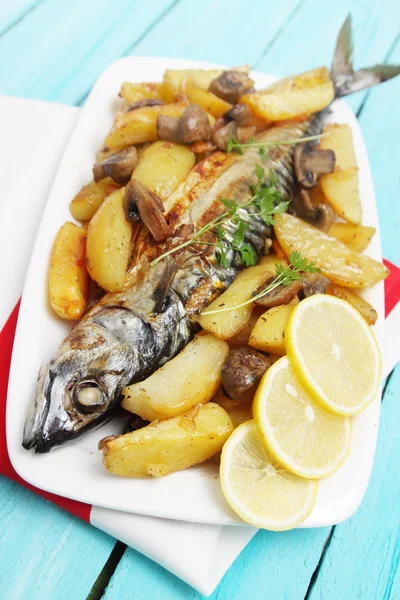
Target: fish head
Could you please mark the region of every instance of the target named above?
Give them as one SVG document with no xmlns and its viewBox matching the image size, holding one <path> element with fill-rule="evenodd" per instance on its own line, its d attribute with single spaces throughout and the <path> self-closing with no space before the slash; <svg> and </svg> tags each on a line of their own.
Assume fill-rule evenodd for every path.
<svg viewBox="0 0 400 600">
<path fill-rule="evenodd" d="M 126 384 L 131 374 L 127 366 L 130 363 L 126 348 L 114 337 L 108 336 L 106 330 L 93 326 L 82 328 L 76 327 L 62 344 L 56 357 L 46 366 L 40 369 L 35 394 L 27 415 L 23 436 L 23 447 L 41 453 L 47 452 L 55 446 L 66 443 L 92 430 L 113 416 L 114 409 L 118 406 L 122 389 Z"/>
</svg>

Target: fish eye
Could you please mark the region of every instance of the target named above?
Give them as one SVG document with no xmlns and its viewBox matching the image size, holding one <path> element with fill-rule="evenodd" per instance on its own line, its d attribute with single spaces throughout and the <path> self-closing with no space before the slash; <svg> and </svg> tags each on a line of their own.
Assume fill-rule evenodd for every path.
<svg viewBox="0 0 400 600">
<path fill-rule="evenodd" d="M 104 392 L 96 381 L 84 381 L 79 383 L 75 386 L 73 395 L 75 404 L 86 412 L 93 412 L 106 403 L 107 399 Z"/>
</svg>

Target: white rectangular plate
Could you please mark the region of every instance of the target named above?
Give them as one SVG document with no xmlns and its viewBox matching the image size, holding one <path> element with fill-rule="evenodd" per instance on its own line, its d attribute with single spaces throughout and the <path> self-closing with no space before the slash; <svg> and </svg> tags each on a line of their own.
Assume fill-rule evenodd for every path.
<svg viewBox="0 0 400 600">
<path fill-rule="evenodd" d="M 25 416 L 33 395 L 38 371 L 42 363 L 51 359 L 70 328 L 69 324 L 56 318 L 49 308 L 47 296 L 47 272 L 52 243 L 61 224 L 71 218 L 68 208 L 72 198 L 80 188 L 90 180 L 94 157 L 111 125 L 114 113 L 120 102 L 117 95 L 122 81 L 161 81 L 165 68 L 214 68 L 219 65 L 176 59 L 127 57 L 112 63 L 98 80 L 88 98 L 62 158 L 38 232 L 25 284 L 13 351 L 7 406 L 7 443 L 11 461 L 18 474 L 29 483 L 44 490 L 80 501 L 112 509 L 165 518 L 225 525 L 244 523 L 232 513 L 221 494 L 217 466 L 203 465 L 162 478 L 144 480 L 121 478 L 108 473 L 103 466 L 97 444 L 100 438 L 121 431 L 121 424 L 115 420 L 101 429 L 76 442 L 44 455 L 37 455 L 23 449 L 21 445 Z M 353 420 L 353 437 L 350 455 L 342 467 L 331 477 L 321 482 L 315 509 L 302 527 L 326 526 L 340 522 L 353 514 L 364 496 L 373 463 L 380 410 L 380 396 L 366 410 Z M 359 169 L 360 191 L 363 209 L 363 223 L 379 228 L 371 175 L 362 135 L 354 114 L 344 102 L 335 101 L 329 121 L 348 124 L 352 127 Z M 382 342 L 384 312 L 383 283 L 365 291 L 365 297 L 377 310 L 379 317 L 375 330 L 378 341 Z M 368 249 L 368 254 L 381 261 L 379 231 Z M 258 88 L 265 86 L 275 78 L 254 71 L 252 75 Z"/>
</svg>

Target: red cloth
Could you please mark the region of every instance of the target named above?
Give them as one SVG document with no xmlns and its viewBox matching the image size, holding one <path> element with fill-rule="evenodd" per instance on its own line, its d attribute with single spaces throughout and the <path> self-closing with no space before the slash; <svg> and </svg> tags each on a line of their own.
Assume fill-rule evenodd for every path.
<svg viewBox="0 0 400 600">
<path fill-rule="evenodd" d="M 85 504 L 49 493 L 39 489 L 29 484 L 19 477 L 13 468 L 9 459 L 6 443 L 6 404 L 8 381 L 11 359 L 14 336 L 17 322 L 19 307 L 19 301 L 0 334 L 0 473 L 17 482 L 82 519 L 90 523 L 91 505 Z M 385 281 L 385 316 L 387 317 L 396 305 L 400 297 L 400 269 L 388 261 L 384 260 L 385 265 L 389 268 L 390 274 Z"/>
</svg>

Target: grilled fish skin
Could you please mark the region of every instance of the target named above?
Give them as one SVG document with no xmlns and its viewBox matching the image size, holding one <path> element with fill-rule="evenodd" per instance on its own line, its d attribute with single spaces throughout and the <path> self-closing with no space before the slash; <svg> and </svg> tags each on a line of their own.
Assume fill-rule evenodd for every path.
<svg viewBox="0 0 400 600">
<path fill-rule="evenodd" d="M 143 380 L 182 349 L 198 330 L 196 315 L 230 284 L 243 266 L 230 245 L 235 229 L 234 223 L 226 223 L 224 238 L 229 266 L 222 267 L 213 248 L 190 246 L 174 255 L 174 259 L 164 259 L 150 268 L 149 263 L 177 243 L 175 238 L 160 244 L 154 243 L 144 228 L 137 227 L 134 236 L 135 245 L 132 266 L 124 292 L 105 295 L 96 306 L 87 313 L 62 343 L 56 357 L 40 371 L 34 398 L 27 415 L 23 437 L 23 447 L 42 453 L 87 433 L 111 418 L 119 404 L 121 391 L 128 384 Z M 255 165 L 262 162 L 265 174 L 263 183 L 268 186 L 270 169 L 274 172 L 284 199 L 291 197 L 295 183 L 293 168 L 294 146 L 282 145 L 271 150 L 265 159 L 261 159 L 256 148 L 247 148 L 242 156 L 217 152 L 194 167 L 187 179 L 165 203 L 167 223 L 173 231 L 183 224 L 192 224 L 198 229 L 225 211 L 220 198 L 231 198 L 243 205 L 251 196 L 251 185 L 256 184 Z M 334 62 L 333 76 L 337 97 L 379 83 L 399 73 L 400 67 L 365 69 L 354 74 L 347 46 L 351 46 L 347 20 L 339 36 Z M 320 133 L 327 110 L 325 110 L 302 122 L 279 125 L 259 134 L 259 141 L 286 141 Z M 269 229 L 259 217 L 249 214 L 252 209 L 248 207 L 240 214 L 249 224 L 244 240 L 251 245 L 257 257 L 261 256 Z"/>
</svg>

